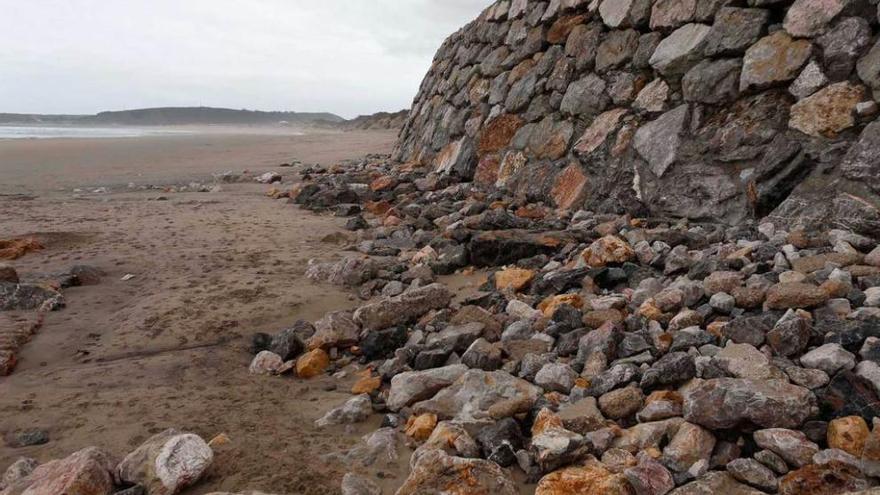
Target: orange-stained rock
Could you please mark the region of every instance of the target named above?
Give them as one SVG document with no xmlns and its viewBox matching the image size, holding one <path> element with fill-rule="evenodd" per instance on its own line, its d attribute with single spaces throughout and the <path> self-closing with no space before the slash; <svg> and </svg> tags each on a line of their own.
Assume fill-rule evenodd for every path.
<svg viewBox="0 0 880 495">
<path fill-rule="evenodd" d="M 561 305 L 566 304 L 579 309 L 583 307 L 583 299 L 577 294 L 561 294 L 563 295 L 550 296 L 545 299 L 539 304 L 538 309 L 547 317 L 551 317 L 553 314 Z"/>
<path fill-rule="evenodd" d="M 535 274 L 534 270 L 515 268 L 509 268 L 495 273 L 495 285 L 498 290 L 511 289 L 516 292 L 520 291 L 528 286 L 534 278 Z"/>
<path fill-rule="evenodd" d="M 630 261 L 635 258 L 635 253 L 633 249 L 627 242 L 620 238 L 612 235 L 608 235 L 596 241 L 581 254 L 583 260 L 589 267 L 603 267 L 609 264 L 618 264 Z"/>
<path fill-rule="evenodd" d="M 532 58 L 528 58 L 515 66 L 509 73 L 507 81 L 508 85 L 512 85 L 521 79 L 533 69 L 536 63 Z"/>
<path fill-rule="evenodd" d="M 847 452 L 857 457 L 861 457 L 865 449 L 866 440 L 870 434 L 869 428 L 865 420 L 860 416 L 850 416 L 832 420 L 828 425 L 827 436 L 827 440 L 829 447 L 839 449 Z"/>
<path fill-rule="evenodd" d="M 311 351 L 301 356 L 296 363 L 296 374 L 301 378 L 310 378 L 315 377 L 323 373 L 330 363 L 329 355 L 323 350 L 319 348 Z"/>
<path fill-rule="evenodd" d="M 586 15 L 569 15 L 567 16 L 562 16 L 556 20 L 547 32 L 546 38 L 548 43 L 553 44 L 564 44 L 572 30 L 577 26 L 583 23 L 586 19 Z"/>
<path fill-rule="evenodd" d="M 390 190 L 397 186 L 397 179 L 392 176 L 381 176 L 374 180 L 370 184 L 370 189 L 375 192 Z"/>
<path fill-rule="evenodd" d="M 381 387 L 381 377 L 377 376 L 374 377 L 370 376 L 365 376 L 361 378 L 352 386 L 351 393 L 355 395 L 370 394 Z"/>
<path fill-rule="evenodd" d="M 622 474 L 614 474 L 597 461 L 592 460 L 587 462 L 582 466 L 572 466 L 551 473 L 540 479 L 534 495 L 631 495 L 635 492 Z"/>
<path fill-rule="evenodd" d="M 724 321 L 717 321 L 710 323 L 707 327 L 707 332 L 719 338 L 723 336 L 723 328 L 730 322 Z"/>
<path fill-rule="evenodd" d="M 503 114 L 488 122 L 482 129 L 478 139 L 478 152 L 480 156 L 490 153 L 495 153 L 507 147 L 516 133 L 524 124 L 523 119 L 517 115 L 509 114 Z"/>
<path fill-rule="evenodd" d="M 542 219 L 546 217 L 546 209 L 540 206 L 536 205 L 527 205 L 519 208 L 514 212 L 517 217 L 529 219 Z"/>
<path fill-rule="evenodd" d="M 867 489 L 870 485 L 861 474 L 858 469 L 838 461 L 832 461 L 824 465 L 811 464 L 789 473 L 780 479 L 778 494 L 783 495 L 833 495 L 841 493 L 854 492 Z"/>
<path fill-rule="evenodd" d="M 454 457 L 439 449 L 429 449 L 416 458 L 409 476 L 398 490 L 395 495 L 421 495 L 432 494 L 465 495 L 515 495 L 519 492 L 508 474 L 494 462 L 481 459 Z"/>
<path fill-rule="evenodd" d="M 842 131 L 855 125 L 854 111 L 857 104 L 865 98 L 865 86 L 844 81 L 826 87 L 792 106 L 789 124 L 791 128 L 812 136 L 834 138 Z"/>
<path fill-rule="evenodd" d="M 661 321 L 666 315 L 655 305 L 653 300 L 649 299 L 640 306 L 638 310 L 638 314 L 644 317 L 649 320 L 656 321 Z"/>
<path fill-rule="evenodd" d="M 16 239 L 0 239 L 0 260 L 14 260 L 19 258 L 30 252 L 42 250 L 44 247 L 40 242 L 33 238 L 20 238 Z"/>
<path fill-rule="evenodd" d="M 478 185 L 486 187 L 494 186 L 498 179 L 499 170 L 501 162 L 497 154 L 487 154 L 480 159 L 476 168 L 474 178 L 474 182 Z"/>
<path fill-rule="evenodd" d="M 576 163 L 572 163 L 561 172 L 556 178 L 551 191 L 551 195 L 556 205 L 561 209 L 572 209 L 585 199 L 584 197 L 588 183 L 587 178 L 580 165 Z"/>
<path fill-rule="evenodd" d="M 417 441 L 426 441 L 431 435 L 438 423 L 438 418 L 436 414 L 427 413 L 417 416 L 412 416 L 408 419 L 405 431 L 406 435 Z"/>
<path fill-rule="evenodd" d="M 549 429 L 556 428 L 564 428 L 564 424 L 561 418 L 547 408 L 543 408 L 539 412 L 534 421 L 531 431 L 533 437 L 537 436 Z"/>
<path fill-rule="evenodd" d="M 368 212 L 374 215 L 379 216 L 386 214 L 392 207 L 391 203 L 386 200 L 382 200 L 380 201 L 369 201 L 364 204 L 364 209 Z"/>
</svg>

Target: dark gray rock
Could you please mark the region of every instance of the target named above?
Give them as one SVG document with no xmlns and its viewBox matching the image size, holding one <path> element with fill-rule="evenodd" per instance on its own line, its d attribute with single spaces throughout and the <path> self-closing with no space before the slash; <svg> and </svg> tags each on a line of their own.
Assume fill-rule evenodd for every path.
<svg viewBox="0 0 880 495">
<path fill-rule="evenodd" d="M 833 81 L 847 80 L 855 67 L 856 62 L 859 56 L 869 44 L 871 40 L 871 30 L 868 20 L 857 17 L 848 17 L 839 21 L 830 31 L 816 39 L 817 44 L 822 48 L 825 73 Z"/>
<path fill-rule="evenodd" d="M 740 72 L 742 65 L 741 59 L 708 60 L 702 61 L 687 72 L 682 81 L 683 94 L 686 100 L 696 102 L 711 104 L 719 104 L 735 100 L 738 95 Z"/>
<path fill-rule="evenodd" d="M 640 384 L 643 389 L 649 389 L 661 385 L 670 385 L 684 382 L 696 376 L 696 365 L 692 356 L 683 352 L 673 352 L 664 356 L 652 365 L 650 369 L 644 372 Z"/>
<path fill-rule="evenodd" d="M 516 452 L 524 447 L 524 438 L 518 423 L 513 418 L 505 418 L 480 430 L 474 438 L 479 444 L 485 458 L 498 464 L 503 467 L 508 467 L 516 462 Z"/>
<path fill-rule="evenodd" d="M 597 115 L 606 109 L 611 100 L 606 93 L 606 84 L 603 79 L 594 74 L 588 74 L 588 75 L 571 84 L 565 94 L 561 103 L 560 110 L 565 113 L 577 116 L 590 116 Z"/>
<path fill-rule="evenodd" d="M 704 52 L 706 56 L 715 57 L 727 55 L 736 55 L 744 53 L 747 48 L 758 41 L 764 30 L 769 18 L 769 11 L 762 9 L 752 9 L 725 7 L 716 14 L 715 20 L 709 33 L 706 38 Z"/>
<path fill-rule="evenodd" d="M 48 431 L 41 429 L 33 429 L 20 430 L 8 432 L 4 435 L 4 441 L 8 447 L 15 448 L 19 448 L 47 444 L 49 441 L 49 435 Z"/>
<path fill-rule="evenodd" d="M 479 338 L 471 344 L 461 357 L 461 362 L 471 368 L 481 369 L 487 371 L 493 371 L 501 368 L 503 363 L 501 346 L 491 343 L 483 338 Z"/>
<path fill-rule="evenodd" d="M 706 381 L 691 389 L 685 397 L 684 416 L 687 421 L 695 423 L 710 429 L 721 429 L 732 428 L 745 421 L 768 428 L 796 428 L 814 413 L 816 408 L 816 398 L 808 389 L 777 380 L 757 380 L 726 378 L 720 378 Z"/>
</svg>

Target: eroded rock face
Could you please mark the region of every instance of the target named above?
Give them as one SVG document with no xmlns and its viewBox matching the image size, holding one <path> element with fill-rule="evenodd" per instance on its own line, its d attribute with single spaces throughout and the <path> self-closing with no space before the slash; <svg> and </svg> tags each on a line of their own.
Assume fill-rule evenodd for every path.
<svg viewBox="0 0 880 495">
<path fill-rule="evenodd" d="M 866 232 L 880 224 L 880 189 L 859 190 L 859 175 L 874 183 L 877 176 L 842 165 L 839 154 L 852 147 L 862 129 L 876 117 L 870 98 L 880 93 L 880 44 L 869 46 L 877 34 L 874 6 L 865 1 L 819 0 L 734 2 L 682 0 L 554 1 L 546 5 L 520 0 L 495 2 L 481 16 L 445 41 L 421 86 L 393 157 L 403 162 L 421 162 L 445 174 L 469 180 L 476 168 L 478 182 L 489 190 L 497 188 L 563 208 L 719 220 L 734 224 L 773 213 L 773 219 L 827 226 L 836 224 Z"/>
</svg>

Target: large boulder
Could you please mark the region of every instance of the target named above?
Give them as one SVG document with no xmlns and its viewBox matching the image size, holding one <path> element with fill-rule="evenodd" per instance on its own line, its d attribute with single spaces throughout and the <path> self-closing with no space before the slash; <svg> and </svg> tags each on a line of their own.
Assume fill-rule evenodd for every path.
<svg viewBox="0 0 880 495">
<path fill-rule="evenodd" d="M 634 491 L 624 475 L 613 473 L 599 462 L 593 461 L 580 466 L 570 466 L 548 474 L 540 480 L 535 491 L 535 495 L 564 495 L 571 494 L 594 495 L 633 495 Z"/>
<path fill-rule="evenodd" d="M 679 28 L 661 42 L 650 59 L 649 64 L 661 74 L 668 77 L 682 76 L 692 67 L 698 63 L 703 55 L 703 51 L 707 37 L 711 29 L 708 25 L 692 23 Z"/>
<path fill-rule="evenodd" d="M 499 495 L 517 495 L 518 491 L 513 481 L 506 472 L 493 462 L 480 459 L 468 459 L 451 456 L 438 449 L 431 449 L 418 456 L 408 477 L 397 491 L 395 495 L 422 495 L 447 493 Z"/>
<path fill-rule="evenodd" d="M 174 495 L 197 481 L 213 462 L 213 452 L 210 446 L 199 436 L 189 433 L 183 433 L 174 429 L 169 429 L 150 438 L 124 458 L 116 468 L 116 474 L 122 482 L 143 485 L 149 495 Z"/>
<path fill-rule="evenodd" d="M 811 42 L 804 40 L 795 40 L 784 32 L 780 31 L 759 40 L 746 51 L 740 85 L 742 91 L 765 88 L 795 79 L 811 54 Z"/>
<path fill-rule="evenodd" d="M 708 380 L 696 385 L 685 394 L 684 415 L 686 420 L 709 429 L 723 429 L 732 428 L 746 421 L 767 428 L 797 428 L 817 411 L 816 398 L 808 389 L 779 380 L 758 380 L 723 378 Z"/>
<path fill-rule="evenodd" d="M 115 462 L 109 454 L 97 448 L 91 447 L 74 453 L 63 459 L 50 461 L 37 467 L 28 475 L 15 481 L 0 492 L 3 495 L 109 495 L 114 491 L 114 477 L 113 473 Z"/>
<path fill-rule="evenodd" d="M 764 492 L 754 489 L 744 484 L 739 482 L 727 473 L 714 471 L 706 474 L 695 481 L 686 484 L 670 492 L 670 495 L 711 495 L 715 494 L 736 495 L 763 495 Z"/>
<path fill-rule="evenodd" d="M 443 284 L 432 284 L 427 286 L 410 290 L 399 296 L 385 299 L 360 307 L 354 314 L 354 320 L 361 325 L 364 330 L 368 331 L 379 330 L 398 325 L 406 324 L 422 316 L 432 310 L 446 307 L 450 303 L 452 296 L 448 289 Z"/>
<path fill-rule="evenodd" d="M 393 411 L 399 410 L 416 402 L 431 398 L 439 391 L 451 385 L 468 371 L 468 366 L 461 364 L 421 371 L 404 372 L 396 375 L 392 378 L 388 398 L 386 402 L 389 408 Z"/>
<path fill-rule="evenodd" d="M 528 411 L 542 394 L 541 389 L 522 379 L 515 377 L 504 371 L 488 372 L 472 368 L 459 377 L 453 384 L 437 393 L 433 398 L 414 404 L 413 409 L 417 414 L 432 413 L 443 419 L 453 419 L 463 422 L 475 422 L 500 419 Z"/>
</svg>

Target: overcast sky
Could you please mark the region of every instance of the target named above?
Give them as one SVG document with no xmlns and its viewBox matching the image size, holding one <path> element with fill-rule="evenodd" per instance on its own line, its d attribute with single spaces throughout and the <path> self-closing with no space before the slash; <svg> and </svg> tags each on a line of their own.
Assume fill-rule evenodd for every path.
<svg viewBox="0 0 880 495">
<path fill-rule="evenodd" d="M 31 113 L 94 113 L 98 111 L 163 106 L 210 106 L 267 110 L 328 111 L 348 117 L 379 111 L 395 111 L 408 107 L 442 39 L 478 15 L 491 0 L 3 0 L 0 31 L 0 112 Z"/>
</svg>

